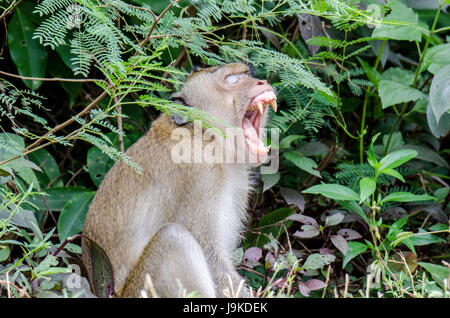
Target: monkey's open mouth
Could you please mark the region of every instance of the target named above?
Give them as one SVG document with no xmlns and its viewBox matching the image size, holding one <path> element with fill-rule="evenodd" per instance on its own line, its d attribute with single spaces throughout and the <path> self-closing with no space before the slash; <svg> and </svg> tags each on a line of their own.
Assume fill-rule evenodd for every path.
<svg viewBox="0 0 450 318">
<path fill-rule="evenodd" d="M 245 139 L 250 149 L 256 153 L 262 155 L 267 154 L 271 146 L 265 147 L 261 137 L 261 127 L 262 117 L 268 105 L 271 105 L 274 111 L 277 112 L 276 96 L 274 92 L 269 90 L 263 92 L 256 96 L 251 100 L 243 119 L 242 124 L 242 128 L 244 132 Z"/>
</svg>

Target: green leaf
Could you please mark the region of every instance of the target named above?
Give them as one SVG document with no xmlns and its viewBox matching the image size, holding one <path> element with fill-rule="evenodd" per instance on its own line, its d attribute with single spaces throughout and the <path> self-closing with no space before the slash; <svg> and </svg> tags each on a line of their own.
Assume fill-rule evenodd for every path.
<svg viewBox="0 0 450 318">
<path fill-rule="evenodd" d="M 372 38 L 385 38 L 397 40 L 416 41 L 421 42 L 422 33 L 428 32 L 420 27 L 417 14 L 410 8 L 398 1 L 390 3 L 391 9 L 390 13 L 385 18 L 386 21 L 392 21 L 396 23 L 408 24 L 406 25 L 392 25 L 384 24 L 376 26 L 372 34 Z"/>
<path fill-rule="evenodd" d="M 16 66 L 20 75 L 28 77 L 45 77 L 45 73 L 47 64 L 47 50 L 41 45 L 40 45 L 38 40 L 32 38 L 35 28 L 32 22 L 28 16 L 23 14 L 20 8 L 16 8 L 14 16 L 11 19 L 8 25 L 8 45 L 11 58 Z M 30 89 L 35 90 L 40 87 L 43 81 L 35 80 L 24 80 L 24 82 Z"/>
<path fill-rule="evenodd" d="M 61 175 L 59 167 L 54 158 L 46 149 L 40 149 L 33 152 L 28 155 L 28 156 L 33 162 L 41 167 L 43 173 L 37 172 L 36 175 L 41 185 L 46 185 L 53 181 L 53 186 L 62 186 L 63 184 L 62 179 L 58 180 L 58 183 L 55 183 L 55 180 Z"/>
<path fill-rule="evenodd" d="M 427 49 L 424 56 L 422 65 L 421 72 L 427 69 L 434 74 L 438 71 L 443 67 L 450 64 L 450 43 L 446 43 L 444 44 L 436 45 L 432 47 Z"/>
<path fill-rule="evenodd" d="M 355 213 L 361 217 L 367 224 L 369 224 L 369 220 L 367 216 L 364 212 L 362 208 L 354 201 L 343 201 L 337 200 L 337 202 L 340 206 L 349 211 Z"/>
<path fill-rule="evenodd" d="M 88 211 L 91 202 L 96 192 L 91 191 L 91 192 L 82 193 L 75 196 L 66 203 L 62 209 L 58 221 L 58 234 L 61 242 L 65 241 L 69 237 L 79 233 L 82 231 L 86 215 Z"/>
<path fill-rule="evenodd" d="M 45 197 L 51 211 L 60 211 L 68 201 L 74 197 L 79 194 L 88 193 L 94 193 L 90 190 L 85 188 L 79 187 L 57 187 L 53 188 L 49 188 L 42 191 L 47 194 Z M 38 209 L 42 210 L 46 210 L 47 208 L 43 201 L 43 199 L 39 196 L 33 196 L 28 199 L 29 203 L 35 204 Z"/>
<path fill-rule="evenodd" d="M 364 201 L 375 192 L 376 188 L 376 183 L 371 178 L 365 177 L 360 180 L 360 201 L 362 202 Z"/>
<path fill-rule="evenodd" d="M 281 175 L 278 171 L 277 173 L 271 174 L 262 174 L 261 176 L 263 183 L 263 192 L 264 192 L 269 189 L 276 185 L 280 179 Z"/>
<path fill-rule="evenodd" d="M 9 258 L 10 253 L 10 249 L 8 245 L 0 245 L 0 262 L 6 261 L 5 260 Z"/>
<path fill-rule="evenodd" d="M 390 153 L 380 160 L 379 164 L 378 171 L 382 173 L 384 169 L 392 169 L 397 167 L 417 156 L 417 151 L 413 150 L 405 149 L 401 149 L 403 150 L 398 150 Z"/>
<path fill-rule="evenodd" d="M 435 198 L 429 195 L 417 195 L 407 192 L 396 192 L 390 194 L 384 198 L 381 202 L 381 203 L 390 202 L 409 202 L 424 201 L 435 200 Z"/>
<path fill-rule="evenodd" d="M 328 198 L 336 200 L 342 200 L 346 201 L 350 200 L 359 201 L 359 195 L 351 189 L 347 187 L 337 184 L 319 184 L 321 185 L 316 185 L 309 188 L 301 192 L 303 193 L 316 194 L 320 194 Z"/>
<path fill-rule="evenodd" d="M 307 172 L 320 178 L 322 178 L 322 177 L 319 171 L 318 171 L 314 169 L 318 167 L 316 163 L 311 159 L 303 156 L 300 152 L 294 151 L 290 152 L 284 153 L 285 158 L 294 164 L 299 168 Z"/>
<path fill-rule="evenodd" d="M 374 143 L 381 133 L 376 133 L 372 138 L 369 148 L 368 153 L 368 157 L 367 159 L 369 164 L 374 168 L 378 165 L 378 161 L 376 159 L 374 152 Z"/>
<path fill-rule="evenodd" d="M 384 109 L 390 106 L 410 101 L 414 101 L 426 97 L 422 92 L 416 89 L 402 84 L 397 82 L 386 80 L 380 80 L 378 88 L 382 104 L 382 108 Z"/>
<path fill-rule="evenodd" d="M 402 182 L 406 182 L 405 181 L 403 177 L 400 173 L 393 169 L 387 168 L 382 171 L 382 173 L 392 176 L 402 181 Z"/>
<path fill-rule="evenodd" d="M 439 123 L 443 115 L 449 112 L 450 108 L 450 93 L 449 89 L 450 83 L 450 64 L 441 68 L 434 76 L 431 84 L 429 93 L 430 101 L 429 105 L 434 113 L 437 123 Z"/>
<path fill-rule="evenodd" d="M 426 161 L 431 162 L 437 165 L 445 168 L 449 168 L 449 165 L 445 159 L 441 156 L 434 150 L 428 147 L 420 145 L 413 145 L 407 144 L 397 149 L 409 149 L 417 151 L 417 156 L 414 158 Z"/>
<path fill-rule="evenodd" d="M 378 87 L 378 84 L 381 78 L 381 76 L 379 72 L 372 67 L 366 62 L 358 57 L 357 58 L 358 60 L 362 66 L 369 80 L 373 83 L 375 87 Z"/>
<path fill-rule="evenodd" d="M 421 262 L 417 263 L 427 270 L 431 275 L 434 280 L 440 285 L 443 290 L 448 289 L 446 288 L 444 280 L 448 280 L 450 274 L 450 270 L 447 266 L 443 266 L 429 263 Z"/>
<path fill-rule="evenodd" d="M 447 241 L 435 235 L 427 233 L 428 232 L 423 229 L 419 229 L 417 233 L 423 233 L 420 235 L 414 235 L 407 239 L 414 245 L 417 246 L 422 246 L 436 243 L 441 242 L 445 242 Z"/>
<path fill-rule="evenodd" d="M 302 267 L 305 270 L 310 270 L 321 269 L 326 265 L 330 264 L 331 263 L 335 260 L 335 256 L 330 254 L 311 254 L 306 260 Z"/>
<path fill-rule="evenodd" d="M 401 83 L 404 85 L 409 86 L 413 84 L 415 75 L 412 71 L 396 67 L 392 67 L 384 71 L 381 75 L 381 80 L 386 80 Z"/>
<path fill-rule="evenodd" d="M 362 253 L 363 253 L 369 248 L 366 244 L 358 242 L 350 241 L 348 243 L 348 248 L 347 253 L 344 258 L 342 268 L 345 268 L 348 263 L 354 258 Z"/>
<path fill-rule="evenodd" d="M 276 239 L 285 232 L 285 228 L 289 228 L 294 221 L 288 221 L 284 222 L 285 227 L 278 225 L 274 225 L 276 223 L 284 220 L 288 216 L 295 213 L 295 210 L 290 208 L 280 208 L 265 215 L 261 218 L 256 227 L 264 227 L 259 230 L 260 234 L 256 236 L 255 246 L 262 247 L 266 244 L 270 242 L 269 235 L 271 233 L 275 239 Z M 253 237 L 253 234 L 251 233 L 250 237 Z M 272 225 L 274 226 L 268 226 Z"/>
<path fill-rule="evenodd" d="M 301 140 L 305 137 L 304 136 L 298 135 L 290 135 L 285 137 L 280 141 L 279 148 L 282 149 L 283 149 L 291 147 L 291 143 L 295 141 L 296 140 Z"/>
<path fill-rule="evenodd" d="M 447 134 L 450 130 L 450 113 L 446 113 L 442 115 L 439 122 L 437 121 L 430 105 L 428 104 L 426 111 L 426 113 L 428 125 L 432 134 L 437 138 L 439 138 L 447 135 Z"/>
</svg>

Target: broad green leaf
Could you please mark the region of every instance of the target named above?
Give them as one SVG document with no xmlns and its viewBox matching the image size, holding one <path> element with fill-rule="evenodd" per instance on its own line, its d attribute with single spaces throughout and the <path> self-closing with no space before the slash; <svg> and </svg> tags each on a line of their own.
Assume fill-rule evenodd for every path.
<svg viewBox="0 0 450 318">
<path fill-rule="evenodd" d="M 403 25 L 392 25 L 384 24 L 376 26 L 376 27 L 372 34 L 372 38 L 385 38 L 397 40 L 416 41 L 420 42 L 423 32 L 427 32 L 419 23 L 417 14 L 410 8 L 398 1 L 390 3 L 391 9 L 390 13 L 385 18 L 386 21 L 392 21 L 399 24 L 405 24 Z"/>
<path fill-rule="evenodd" d="M 294 221 L 288 221 L 284 222 L 285 227 L 278 225 L 273 225 L 283 220 L 288 216 L 295 213 L 295 210 L 290 208 L 280 208 L 265 215 L 258 221 L 257 227 L 263 227 L 260 229 L 258 229 L 258 232 L 263 233 L 256 236 L 256 238 L 254 246 L 261 247 L 270 242 L 269 235 L 270 233 L 276 239 L 285 232 L 285 228 L 289 228 Z M 250 235 L 248 238 L 254 237 L 254 234 L 250 233 Z"/>
<path fill-rule="evenodd" d="M 443 67 L 450 64 L 450 43 L 446 43 L 444 44 L 436 45 L 427 49 L 424 56 L 422 65 L 421 72 L 427 69 L 434 74 L 440 70 Z"/>
<path fill-rule="evenodd" d="M 362 202 L 364 201 L 375 192 L 376 188 L 376 183 L 371 178 L 365 177 L 360 180 L 360 201 Z"/>
<path fill-rule="evenodd" d="M 9 258 L 10 253 L 10 249 L 8 245 L 0 245 L 0 262 L 6 261 L 5 260 Z"/>
<path fill-rule="evenodd" d="M 404 69 L 397 67 L 391 67 L 383 72 L 381 75 L 381 80 L 386 80 L 401 83 L 404 85 L 409 86 L 413 84 L 415 75 L 412 71 Z"/>
<path fill-rule="evenodd" d="M 79 233 L 82 231 L 86 215 L 88 211 L 91 202 L 96 192 L 91 191 L 91 192 L 82 193 L 75 196 L 68 201 L 67 202 L 62 209 L 58 221 L 58 234 L 61 242 L 65 241 L 69 237 Z"/>
<path fill-rule="evenodd" d="M 444 266 L 428 263 L 422 262 L 417 263 L 430 273 L 433 278 L 443 289 L 448 289 L 445 285 L 445 281 L 447 281 L 450 274 L 450 268 L 446 266 Z"/>
<path fill-rule="evenodd" d="M 362 253 L 363 253 L 369 248 L 366 244 L 358 242 L 350 241 L 349 243 L 348 241 L 348 246 L 347 253 L 344 258 L 342 268 L 345 268 L 348 263 L 354 258 Z"/>
<path fill-rule="evenodd" d="M 336 225 L 342 222 L 345 217 L 345 215 L 342 210 L 326 217 L 325 222 L 324 228 Z"/>
<path fill-rule="evenodd" d="M 427 233 L 428 232 L 423 229 L 419 229 L 417 233 L 415 234 L 422 233 L 421 235 L 414 235 L 408 238 L 408 239 L 411 243 L 412 244 L 416 246 L 422 246 L 436 243 L 441 242 L 445 242 L 447 241 L 435 235 Z"/>
<path fill-rule="evenodd" d="M 431 196 L 427 195 L 417 195 L 407 192 L 396 192 L 390 194 L 384 198 L 381 202 L 381 203 L 390 202 L 409 202 L 424 201 L 435 200 L 435 198 Z"/>
<path fill-rule="evenodd" d="M 329 150 L 329 146 L 323 143 L 315 141 L 311 142 L 309 142 L 299 147 L 298 149 L 303 155 L 307 157 L 314 156 L 323 156 L 327 154 Z"/>
<path fill-rule="evenodd" d="M 391 150 L 395 150 L 398 148 L 403 146 L 404 145 L 404 141 L 402 137 L 402 133 L 400 132 L 394 132 L 392 135 L 389 147 L 390 148 L 386 150 L 386 154 L 387 153 L 391 152 Z M 383 136 L 383 144 L 385 150 L 387 147 L 387 142 L 389 138 L 389 134 L 387 134 Z"/>
<path fill-rule="evenodd" d="M 426 97 L 422 92 L 416 89 L 402 84 L 397 82 L 386 80 L 380 80 L 378 88 L 382 104 L 382 108 L 384 109 L 390 106 L 405 102 L 414 101 Z"/>
<path fill-rule="evenodd" d="M 367 224 L 369 224 L 369 220 L 367 216 L 364 212 L 362 208 L 354 201 L 343 201 L 337 200 L 337 203 L 342 207 L 351 212 L 355 213 L 361 217 Z"/>
<path fill-rule="evenodd" d="M 279 146 L 280 149 L 283 149 L 291 147 L 291 143 L 296 140 L 301 140 L 305 137 L 304 136 L 298 135 L 291 135 L 287 136 L 282 139 L 281 140 Z"/>
<path fill-rule="evenodd" d="M 37 189 L 38 187 L 38 180 L 32 169 L 40 171 L 42 170 L 34 163 L 22 157 L 16 159 L 1 165 L 0 169 L 4 173 L 10 174 L 13 172 L 29 185 L 33 184 L 34 188 Z M 3 160 L 11 158 L 21 154 L 25 148 L 24 140 L 21 136 L 9 133 L 0 133 L 0 152 L 1 160 Z"/>
<path fill-rule="evenodd" d="M 57 187 L 53 188 L 49 188 L 42 191 L 47 194 L 44 198 L 49 206 L 50 210 L 55 211 L 60 211 L 68 201 L 74 197 L 79 194 L 88 193 L 92 193 L 94 192 L 86 188 L 78 187 L 62 187 L 58 188 Z M 38 209 L 42 210 L 46 210 L 47 208 L 41 197 L 36 195 L 28 199 L 29 202 L 35 205 Z"/>
<path fill-rule="evenodd" d="M 432 134 L 437 138 L 439 138 L 445 136 L 450 130 L 450 113 L 446 113 L 442 115 L 439 122 L 437 122 L 437 121 L 430 105 L 429 103 L 426 110 L 426 112 L 428 125 Z"/>
<path fill-rule="evenodd" d="M 23 14 L 20 8 L 17 8 L 13 11 L 15 12 L 8 25 L 8 45 L 11 58 L 16 66 L 20 75 L 28 77 L 45 77 L 45 73 L 47 64 L 47 51 L 36 39 L 32 39 L 35 28 L 31 20 L 27 15 Z M 40 87 L 43 81 L 33 80 L 25 80 L 24 82 L 30 89 L 35 90 Z"/>
<path fill-rule="evenodd" d="M 10 223 L 22 227 L 27 228 L 33 230 L 33 225 L 37 225 L 38 223 L 36 219 L 35 214 L 30 210 L 26 210 L 21 207 L 15 206 L 10 206 L 10 209 L 6 210 L 7 209 L 0 210 L 0 219 L 6 219 L 10 218 Z M 11 212 L 14 211 L 14 213 Z"/>
<path fill-rule="evenodd" d="M 392 176 L 402 181 L 402 182 L 406 182 L 405 181 L 403 177 L 400 173 L 393 169 L 387 168 L 382 171 L 382 173 Z"/>
<path fill-rule="evenodd" d="M 380 160 L 379 165 L 378 171 L 382 173 L 384 169 L 392 169 L 397 167 L 417 156 L 417 151 L 413 150 L 406 149 L 402 149 L 402 150 L 393 151 Z"/>
<path fill-rule="evenodd" d="M 61 175 L 59 167 L 54 158 L 46 149 L 40 149 L 33 152 L 28 155 L 28 156 L 33 162 L 41 167 L 43 173 L 37 172 L 36 175 L 41 185 L 45 186 L 51 182 L 53 186 L 62 186 L 63 184 L 62 178 L 55 183 L 55 180 Z"/>
<path fill-rule="evenodd" d="M 280 179 L 281 176 L 279 172 L 272 174 L 262 174 L 261 176 L 263 183 L 263 192 L 264 192 L 269 189 L 276 185 Z"/>
<path fill-rule="evenodd" d="M 397 149 L 399 150 L 402 149 L 409 149 L 417 151 L 417 156 L 414 158 L 426 161 L 431 162 L 437 165 L 445 168 L 449 168 L 449 165 L 445 159 L 441 156 L 434 150 L 428 147 L 421 145 L 413 145 L 407 144 Z"/>
<path fill-rule="evenodd" d="M 308 270 L 321 269 L 326 265 L 330 264 L 331 263 L 335 260 L 335 256 L 330 254 L 311 254 L 306 260 L 302 267 L 304 270 Z"/>
<path fill-rule="evenodd" d="M 359 195 L 351 189 L 347 187 L 337 184 L 319 184 L 321 185 L 316 185 L 309 188 L 301 192 L 303 193 L 316 194 L 320 194 L 328 198 L 336 200 L 342 200 L 346 201 L 350 200 L 359 201 Z"/>
<path fill-rule="evenodd" d="M 448 66 L 447 64 L 437 72 L 433 78 L 430 88 L 429 96 L 430 100 L 429 106 L 430 106 L 435 116 L 437 123 L 439 123 L 443 115 L 449 112 L 450 108 L 450 61 Z"/>
<path fill-rule="evenodd" d="M 322 178 L 322 177 L 319 171 L 318 171 L 314 169 L 318 167 L 316 163 L 311 159 L 303 156 L 300 152 L 294 151 L 290 152 L 284 153 L 285 158 L 294 164 L 299 168 L 307 172 L 320 178 Z"/>
</svg>

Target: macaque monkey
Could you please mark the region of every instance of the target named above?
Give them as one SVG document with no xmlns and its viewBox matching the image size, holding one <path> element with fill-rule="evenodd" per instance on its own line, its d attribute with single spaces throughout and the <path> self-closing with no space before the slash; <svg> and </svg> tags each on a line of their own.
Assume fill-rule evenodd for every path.
<svg viewBox="0 0 450 318">
<path fill-rule="evenodd" d="M 242 279 L 234 267 L 232 256 L 240 241 L 244 226 L 248 197 L 251 186 L 249 177 L 250 170 L 256 164 L 215 162 L 209 163 L 175 163 L 172 156 L 178 141 L 173 139 L 173 132 L 179 127 L 193 133 L 195 128 L 193 123 L 180 121 L 176 116 L 162 114 L 152 125 L 149 131 L 126 151 L 142 168 L 142 173 L 138 174 L 124 162 L 117 162 L 105 177 L 96 194 L 86 218 L 83 234 L 94 240 L 103 248 L 110 260 L 114 271 L 115 292 L 120 297 L 139 297 L 146 281 L 146 273 L 150 276 L 154 289 L 158 297 L 180 297 L 180 285 L 187 293 L 195 292 L 204 297 L 225 297 L 224 291 L 230 288 L 230 279 L 235 292 Z M 244 150 L 257 155 L 259 165 L 270 148 L 264 146 L 261 133 L 267 118 L 267 106 L 271 105 L 276 112 L 276 97 L 273 89 L 266 81 L 252 78 L 247 65 L 237 63 L 216 67 L 206 68 L 191 72 L 180 92 L 172 96 L 174 101 L 202 110 L 234 127 L 244 136 Z M 91 277 L 92 266 L 87 241 L 83 240 L 83 261 Z M 202 140 L 203 147 L 214 141 L 228 139 L 226 135 L 215 133 L 209 141 Z M 250 290 L 245 286 L 239 296 L 251 297 Z"/>
</svg>

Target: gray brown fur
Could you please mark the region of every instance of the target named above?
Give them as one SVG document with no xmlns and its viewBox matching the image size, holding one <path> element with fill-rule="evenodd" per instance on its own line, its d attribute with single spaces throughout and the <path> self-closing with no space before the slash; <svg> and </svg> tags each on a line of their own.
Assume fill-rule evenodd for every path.
<svg viewBox="0 0 450 318">
<path fill-rule="evenodd" d="M 115 290 L 119 297 L 138 297 L 144 286 L 145 274 L 149 273 L 158 296 L 169 297 L 180 297 L 178 282 L 189 292 L 195 291 L 206 297 L 224 296 L 224 289 L 229 288 L 228 275 L 230 275 L 235 290 L 241 279 L 233 265 L 232 254 L 238 246 L 242 234 L 250 188 L 249 165 L 235 164 L 176 164 L 171 159 L 171 150 L 176 142 L 171 139 L 171 133 L 177 126 L 169 116 L 161 115 L 153 124 L 149 131 L 125 152 L 142 167 L 142 174 L 138 174 L 130 166 L 118 161 L 107 174 L 99 188 L 87 214 L 83 233 L 98 243 L 106 252 L 113 266 Z M 180 93 L 189 105 L 199 108 L 238 127 L 250 99 L 264 88 L 255 86 L 256 79 L 248 77 L 235 89 L 228 87 L 220 81 L 227 73 L 244 72 L 249 69 L 244 64 L 230 64 L 224 67 L 202 70 L 190 75 Z M 83 260 L 90 274 L 91 262 L 86 241 L 83 241 Z M 245 289 L 243 296 L 250 296 L 249 291 Z M 187 129 L 193 129 L 191 124 L 187 124 Z"/>
</svg>

